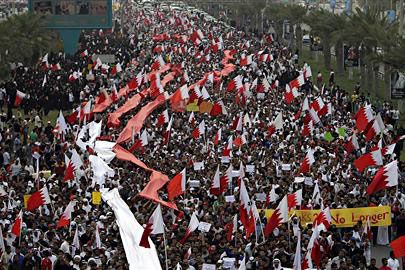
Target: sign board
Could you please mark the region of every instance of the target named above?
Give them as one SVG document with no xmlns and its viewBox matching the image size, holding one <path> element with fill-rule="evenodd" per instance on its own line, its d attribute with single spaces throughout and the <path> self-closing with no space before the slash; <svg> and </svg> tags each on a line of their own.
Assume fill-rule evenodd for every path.
<svg viewBox="0 0 405 270">
<path fill-rule="evenodd" d="M 348 208 L 343 209 L 331 209 L 332 224 L 336 225 L 336 227 L 353 227 L 360 219 L 364 223 L 366 222 L 367 218 L 370 219 L 371 226 L 390 226 L 392 222 L 391 217 L 391 208 L 388 206 L 380 206 L 378 207 Z M 314 220 L 317 216 L 321 210 L 292 210 L 288 213 L 290 217 L 293 213 L 301 220 L 301 225 L 305 227 L 308 224 L 312 224 Z M 265 209 L 265 215 L 267 218 L 271 216 L 274 210 L 270 209 Z"/>
<path fill-rule="evenodd" d="M 54 29 L 83 29 L 87 28 L 94 29 L 112 28 L 112 0 L 29 0 L 28 6 L 29 10 L 39 14 L 46 15 L 47 27 Z"/>
<path fill-rule="evenodd" d="M 390 84 L 390 89 L 391 99 L 404 99 L 405 97 L 405 74 L 401 72 L 397 71 L 391 73 Z"/>
<path fill-rule="evenodd" d="M 100 54 L 98 55 L 96 54 L 92 56 L 92 61 L 95 62 L 96 62 L 98 58 L 100 59 L 103 64 L 116 63 L 115 55 L 105 54 Z"/>
</svg>

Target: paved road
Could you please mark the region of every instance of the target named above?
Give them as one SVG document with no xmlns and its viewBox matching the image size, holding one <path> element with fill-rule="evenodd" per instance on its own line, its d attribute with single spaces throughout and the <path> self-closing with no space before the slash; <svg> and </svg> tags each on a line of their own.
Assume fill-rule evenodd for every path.
<svg viewBox="0 0 405 270">
<path fill-rule="evenodd" d="M 377 262 L 377 266 L 380 267 L 381 265 L 381 259 L 385 257 L 386 258 L 388 258 L 391 249 L 387 246 L 374 246 L 372 249 L 372 258 L 375 258 Z M 399 269 L 404 270 L 405 270 L 405 269 L 401 268 Z"/>
</svg>

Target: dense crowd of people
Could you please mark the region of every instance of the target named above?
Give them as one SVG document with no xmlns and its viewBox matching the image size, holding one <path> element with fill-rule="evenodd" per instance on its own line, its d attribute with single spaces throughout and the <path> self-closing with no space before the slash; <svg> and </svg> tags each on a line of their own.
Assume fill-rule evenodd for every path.
<svg viewBox="0 0 405 270">
<path fill-rule="evenodd" d="M 390 253 L 380 262 L 371 257 L 371 251 L 375 245 L 388 245 L 391 240 L 405 234 L 405 205 L 404 162 L 399 159 L 403 141 L 396 139 L 405 133 L 397 110 L 387 102 L 380 107 L 372 106 L 375 115 L 380 114 L 385 126 L 384 131 L 370 140 L 356 130 L 354 115 L 361 108 L 371 103 L 368 97 L 360 88 L 351 95 L 336 84 L 333 72 L 327 74 L 309 75 L 310 66 L 295 61 L 298 54 L 267 35 L 258 36 L 236 30 L 218 21 L 208 21 L 199 13 L 158 8 L 146 9 L 127 5 L 120 30 L 84 32 L 81 37 L 79 51 L 71 57 L 60 53 L 48 53 L 36 67 L 17 66 L 13 73 L 13 79 L 4 83 L 0 95 L 4 112 L 0 118 L 1 135 L 0 164 L 2 209 L 0 219 L 4 241 L 0 263 L 3 269 L 129 269 L 113 210 L 104 202 L 94 204 L 94 192 L 117 188 L 139 223 L 146 225 L 156 205 L 156 200 L 149 200 L 139 194 L 149 182 L 151 171 L 116 157 L 106 163 L 115 173 L 100 178 L 93 169 L 92 156 L 101 156 L 91 144 L 84 146 L 78 144 L 92 136 L 90 131 L 83 135 L 81 127 L 102 122 L 97 139 L 117 142 L 149 167 L 172 178 L 186 168 L 187 190 L 172 200 L 178 210 L 162 205 L 165 234 L 151 235 L 163 269 L 203 269 L 204 264 L 216 265 L 216 269 L 237 269 L 243 263 L 247 269 L 280 269 L 293 268 L 296 245 L 300 238 L 303 260 L 314 229 L 310 224 L 303 225 L 296 216 L 265 237 L 262 232 L 269 220 L 262 209 L 275 209 L 284 195 L 303 189 L 303 199 L 298 209 L 350 208 L 386 205 L 392 210 L 392 225 L 387 227 L 372 227 L 372 238 L 364 232 L 365 224 L 360 221 L 353 227 L 343 228 L 334 225 L 319 234 L 318 241 L 322 252 L 319 262 L 313 262 L 313 269 L 400 269 L 399 261 Z M 379 167 L 369 167 L 360 173 L 353 164 L 354 160 L 378 147 L 390 145 L 395 142 L 396 146 L 392 153 L 383 156 L 383 164 L 399 160 L 399 185 L 370 195 L 365 190 Z M 255 218 L 255 232 L 247 238 L 239 215 L 236 229 L 228 240 L 229 226 L 240 210 L 241 180 L 245 185 L 252 203 L 258 208 L 259 216 Z M 154 108 L 140 128 L 123 139 L 122 133 L 133 117 L 163 95 L 167 99 Z M 303 106 L 307 101 L 311 106 L 320 97 L 328 109 L 309 130 Z M 31 194 L 47 187 L 51 202 L 29 212 L 24 206 L 27 194 Z M 233 168 L 232 175 L 222 193 L 214 196 L 211 188 L 218 167 L 223 177 L 231 164 Z M 193 213 L 202 221 L 212 225 L 208 231 L 195 230 L 186 241 L 182 242 Z M 66 181 L 67 167 L 65 156 L 72 159 L 76 150 L 84 164 L 74 171 L 74 178 Z M 49 111 L 63 110 L 69 128 L 60 133 L 61 122 L 47 122 Z M 312 148 L 315 161 L 307 172 L 300 173 L 300 166 L 308 150 Z M 65 210 L 72 202 L 74 206 L 68 226 L 59 227 L 58 223 Z M 21 236 L 13 235 L 11 229 L 21 209 L 23 210 Z M 343 146 L 356 132 L 359 147 L 349 153 Z M 92 55 L 115 55 L 115 63 L 108 64 L 93 60 Z M 187 98 L 175 104 L 174 98 L 184 84 L 189 86 Z M 305 72 L 305 81 L 296 89 L 288 90 L 291 82 Z M 162 201 L 169 202 L 167 184 L 157 191 Z M 13 109 L 20 92 L 25 94 L 19 110 Z M 282 113 L 282 127 L 271 128 Z M 203 134 L 194 134 L 204 120 Z M 185 110 L 173 107 L 178 104 L 187 106 Z M 297 181 L 296 176 L 305 177 L 305 181 Z M 136 97 L 137 105 L 128 106 Z M 313 191 L 316 187 L 321 191 L 317 196 Z M 205 106 L 210 108 L 204 112 L 198 111 Z M 118 113 L 118 122 L 111 119 Z"/>
</svg>

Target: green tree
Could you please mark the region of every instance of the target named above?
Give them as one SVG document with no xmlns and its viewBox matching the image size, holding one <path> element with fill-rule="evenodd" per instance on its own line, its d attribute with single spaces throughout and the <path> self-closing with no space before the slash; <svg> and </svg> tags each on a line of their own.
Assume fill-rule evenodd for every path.
<svg viewBox="0 0 405 270">
<path fill-rule="evenodd" d="M 60 41 L 55 33 L 45 28 L 45 24 L 44 17 L 42 16 L 31 13 L 25 13 L 21 15 L 15 15 L 0 23 L 0 77 L 3 78 L 9 73 L 9 69 L 10 63 L 16 63 L 20 62 L 26 65 L 32 65 L 36 63 L 41 55 L 60 48 Z"/>
</svg>

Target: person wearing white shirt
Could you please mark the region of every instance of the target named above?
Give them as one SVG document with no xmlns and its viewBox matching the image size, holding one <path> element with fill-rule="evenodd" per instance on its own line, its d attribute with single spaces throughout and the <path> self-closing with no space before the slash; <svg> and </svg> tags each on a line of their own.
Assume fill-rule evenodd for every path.
<svg viewBox="0 0 405 270">
<path fill-rule="evenodd" d="M 392 269 L 390 270 L 399 270 L 400 268 L 399 260 L 395 258 L 393 251 L 391 251 L 390 254 L 390 258 L 388 260 L 388 267 Z"/>
</svg>

